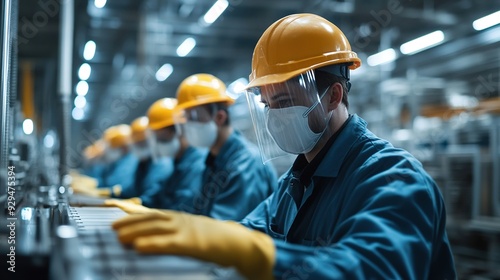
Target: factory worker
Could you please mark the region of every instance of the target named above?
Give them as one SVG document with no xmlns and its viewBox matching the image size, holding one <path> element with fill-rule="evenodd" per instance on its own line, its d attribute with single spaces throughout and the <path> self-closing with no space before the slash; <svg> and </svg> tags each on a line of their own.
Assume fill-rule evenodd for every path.
<svg viewBox="0 0 500 280">
<path fill-rule="evenodd" d="M 276 186 L 276 175 L 273 168 L 262 164 L 258 148 L 249 142 L 238 132 L 232 128 L 227 108 L 235 102 L 226 93 L 226 86 L 221 80 L 211 74 L 195 74 L 184 79 L 177 89 L 178 106 L 181 108 L 178 120 L 188 142 L 194 147 L 209 148 L 209 153 L 205 160 L 206 168 L 203 175 L 201 190 L 194 203 L 194 208 L 191 212 L 224 220 L 239 220 L 243 218 L 274 191 Z"/>
<path fill-rule="evenodd" d="M 104 140 L 100 139 L 84 149 L 83 154 L 84 162 L 83 175 L 89 176 L 95 178 L 101 178 L 103 169 L 104 169 L 104 165 L 102 157 L 105 151 L 105 147 Z"/>
<path fill-rule="evenodd" d="M 70 173 L 72 179 L 70 185 L 74 193 L 76 193 L 94 196 L 109 196 L 109 192 L 105 190 L 102 193 L 97 190 L 97 186 L 102 182 L 102 178 L 105 167 L 105 164 L 103 160 L 103 156 L 105 151 L 105 145 L 104 140 L 100 139 L 88 146 L 83 151 L 83 173 L 76 170 L 71 170 Z"/>
<path fill-rule="evenodd" d="M 161 189 L 163 181 L 170 177 L 173 171 L 173 164 L 171 158 L 160 158 L 153 160 L 151 149 L 146 136 L 149 122 L 148 117 L 144 116 L 135 119 L 131 124 L 131 152 L 138 158 L 139 162 L 135 171 L 135 176 L 133 188 L 125 189 L 120 194 L 119 198 L 134 198 L 137 203 L 141 202 L 144 198 L 149 197 L 149 193 L 155 193 Z"/>
<path fill-rule="evenodd" d="M 103 152 L 101 159 L 104 166 L 100 172 L 100 176 L 96 178 L 84 175 L 72 174 L 72 179 L 71 186 L 74 192 L 91 196 L 110 197 L 119 197 L 124 189 L 128 191 L 134 188 L 134 176 L 138 163 L 138 159 L 130 152 L 131 130 L 129 125 L 122 124 L 122 125 L 113 126 L 105 130 L 103 134 Z"/>
<path fill-rule="evenodd" d="M 122 243 L 132 244 L 138 252 L 186 255 L 227 266 L 233 266 L 250 279 L 456 279 L 452 254 L 446 232 L 446 214 L 443 199 L 434 181 L 412 155 L 379 138 L 369 131 L 365 120 L 348 112 L 349 72 L 359 67 L 361 62 L 340 29 L 324 18 L 311 14 L 294 14 L 276 21 L 263 33 L 254 50 L 247 95 L 260 147 L 271 147 L 272 142 L 286 152 L 298 155 L 291 168 L 280 180 L 278 190 L 238 224 L 170 211 L 146 214 L 123 218 L 113 224 Z M 265 159 L 269 159 L 278 155 L 277 150 L 262 150 Z"/>
<path fill-rule="evenodd" d="M 150 140 L 153 152 L 153 157 L 158 160 L 167 159 L 173 159 L 173 172 L 166 180 L 161 183 L 161 187 L 157 189 L 151 189 L 145 193 L 140 198 L 140 204 L 135 201 L 107 201 L 106 204 L 112 206 L 117 206 L 129 213 L 149 212 L 149 208 L 173 209 L 183 211 L 188 211 L 193 209 L 193 204 L 195 196 L 201 190 L 201 180 L 205 164 L 205 160 L 208 150 L 201 148 L 197 148 L 190 146 L 185 138 L 175 126 L 174 115 L 176 108 L 177 100 L 173 98 L 162 98 L 151 105 L 148 111 L 149 124 L 148 127 L 148 139 Z"/>
</svg>

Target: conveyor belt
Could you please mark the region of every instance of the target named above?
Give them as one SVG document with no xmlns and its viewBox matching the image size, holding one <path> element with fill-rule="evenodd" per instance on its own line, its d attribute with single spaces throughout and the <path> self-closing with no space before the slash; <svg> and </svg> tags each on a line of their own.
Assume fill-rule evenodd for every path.
<svg viewBox="0 0 500 280">
<path fill-rule="evenodd" d="M 141 255 L 119 243 L 114 232 L 110 226 L 113 221 L 127 214 L 117 208 L 81 207 L 70 207 L 69 212 L 70 218 L 75 221 L 78 229 L 79 240 L 82 246 L 82 252 L 90 259 L 89 264 L 95 275 L 99 277 L 98 279 L 133 279 L 135 280 L 146 279 L 240 279 L 233 269 L 223 269 L 212 264 L 185 257 L 161 255 Z"/>
</svg>

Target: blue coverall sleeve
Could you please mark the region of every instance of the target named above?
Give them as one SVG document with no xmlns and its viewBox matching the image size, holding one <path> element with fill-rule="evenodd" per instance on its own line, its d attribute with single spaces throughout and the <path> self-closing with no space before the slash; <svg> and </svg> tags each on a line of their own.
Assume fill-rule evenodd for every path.
<svg viewBox="0 0 500 280">
<path fill-rule="evenodd" d="M 127 156 L 124 160 L 117 163 L 117 166 L 113 169 L 112 173 L 108 175 L 104 181 L 105 186 L 101 187 L 111 187 L 118 184 L 121 186 L 123 195 L 119 196 L 122 198 L 128 198 L 132 196 L 125 196 L 134 193 L 135 174 L 137 169 L 138 160 L 131 156 Z"/>
<path fill-rule="evenodd" d="M 281 279 L 287 279 L 295 277 L 299 279 L 427 279 L 432 258 L 433 243 L 438 241 L 433 240 L 435 231 L 444 231 L 444 222 L 436 220 L 443 214 L 435 211 L 444 211 L 443 205 L 434 205 L 440 201 L 430 187 L 431 182 L 418 173 L 407 169 L 399 174 L 389 171 L 365 177 L 359 185 L 351 185 L 355 189 L 347 194 L 339 225 L 334 232 L 331 244 L 324 240 L 316 240 L 317 247 L 312 247 L 287 243 L 280 240 L 274 240 L 277 251 L 274 274 Z M 454 275 L 440 275 L 439 279 L 453 279 Z M 355 174 L 357 178 L 362 178 L 368 174 Z"/>
<path fill-rule="evenodd" d="M 216 196 L 209 214 L 210 217 L 221 220 L 233 220 L 237 221 L 242 219 L 271 194 L 276 184 L 276 177 L 268 172 L 264 169 L 256 170 L 249 170 L 248 167 L 243 170 L 237 169 L 232 170 L 221 175 L 221 177 L 227 176 L 227 180 L 223 180 L 222 187 L 215 186 L 219 192 Z M 213 184 L 217 184 L 215 179 Z"/>
</svg>

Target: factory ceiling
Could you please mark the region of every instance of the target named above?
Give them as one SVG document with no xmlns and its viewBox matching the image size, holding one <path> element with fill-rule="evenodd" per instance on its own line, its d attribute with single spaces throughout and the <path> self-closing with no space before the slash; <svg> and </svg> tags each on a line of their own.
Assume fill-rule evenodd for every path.
<svg viewBox="0 0 500 280">
<path fill-rule="evenodd" d="M 273 22 L 287 14 L 308 12 L 318 14 L 330 20 L 342 29 L 364 63 L 358 75 L 353 74 L 353 95 L 359 94 L 359 102 L 375 102 L 369 98 L 375 95 L 373 91 L 383 91 L 383 85 L 395 87 L 390 82 L 380 83 L 381 80 L 389 80 L 393 83 L 404 83 L 415 78 L 418 84 L 421 77 L 428 77 L 432 81 L 454 81 L 459 92 L 483 98 L 498 95 L 500 64 L 500 25 L 477 32 L 472 25 L 473 21 L 500 9 L 500 1 L 446 0 L 442 1 L 416 0 L 363 1 L 357 0 L 227 0 L 228 7 L 214 23 L 206 24 L 202 19 L 215 2 L 214 0 L 107 0 L 103 8 L 97 8 L 94 0 L 75 0 L 73 83 L 75 89 L 79 80 L 78 71 L 81 64 L 88 63 L 91 67 L 91 74 L 87 81 L 89 87 L 86 99 L 85 117 L 77 124 L 88 129 L 101 125 L 104 118 L 107 124 L 128 122 L 144 113 L 152 102 L 162 97 L 173 97 L 180 81 L 189 75 L 202 72 L 212 73 L 228 84 L 242 77 L 248 77 L 253 49 L 262 32 Z M 21 62 L 32 62 L 37 76 L 36 99 L 44 98 L 56 91 L 59 30 L 59 0 L 21 0 L 19 12 L 19 57 Z M 444 39 L 440 45 L 413 55 L 401 54 L 401 44 L 436 30 L 443 31 Z M 395 62 L 379 66 L 368 66 L 367 57 L 388 48 L 394 48 Z M 178 55 L 177 47 L 188 38 L 196 39 L 196 46 L 184 57 Z M 159 82 L 156 78 L 157 70 L 164 64 L 171 64 L 172 73 L 166 80 Z M 94 57 L 88 61 L 84 58 L 84 46 L 89 41 L 95 41 L 96 49 Z M 440 100 L 431 89 L 426 101 Z M 46 102 L 39 102 L 39 106 L 51 106 Z M 109 109 L 113 107 L 124 107 L 120 110 Z"/>
</svg>

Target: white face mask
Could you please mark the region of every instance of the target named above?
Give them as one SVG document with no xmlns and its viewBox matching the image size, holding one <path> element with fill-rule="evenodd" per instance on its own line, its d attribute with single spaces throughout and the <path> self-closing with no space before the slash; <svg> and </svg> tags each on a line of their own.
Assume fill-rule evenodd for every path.
<svg viewBox="0 0 500 280">
<path fill-rule="evenodd" d="M 270 109 L 267 113 L 267 118 L 266 123 L 268 131 L 271 135 L 277 144 L 283 151 L 294 154 L 301 154 L 310 152 L 317 143 L 325 131 L 327 126 L 326 124 L 322 132 L 316 133 L 311 130 L 308 123 L 308 115 L 307 113 L 310 109 L 304 106 L 293 106 L 291 107 L 276 109 Z"/>
<path fill-rule="evenodd" d="M 122 157 L 122 154 L 121 150 L 113 148 L 108 148 L 108 149 L 105 154 L 105 161 L 108 163 L 112 163 L 116 161 Z"/>
<path fill-rule="evenodd" d="M 132 150 L 135 156 L 140 160 L 145 160 L 149 158 L 151 154 L 151 152 L 148 146 L 134 146 L 133 150 Z"/>
<path fill-rule="evenodd" d="M 185 135 L 190 145 L 197 147 L 201 147 L 210 148 L 214 144 L 217 137 L 217 131 L 218 129 L 216 124 L 212 120 L 206 123 L 200 122 L 189 121 L 184 124 L 184 129 Z"/>
<path fill-rule="evenodd" d="M 180 142 L 178 138 L 174 137 L 171 141 L 167 142 L 157 142 L 156 145 L 156 155 L 161 158 L 164 157 L 175 157 L 179 150 L 180 146 Z"/>
</svg>

